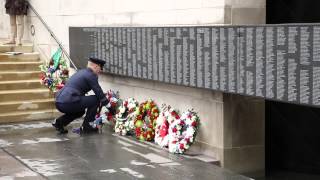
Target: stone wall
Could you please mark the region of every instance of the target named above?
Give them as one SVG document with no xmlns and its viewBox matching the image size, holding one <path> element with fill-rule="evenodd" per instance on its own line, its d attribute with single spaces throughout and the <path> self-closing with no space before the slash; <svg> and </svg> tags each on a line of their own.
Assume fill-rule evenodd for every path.
<svg viewBox="0 0 320 180">
<path fill-rule="evenodd" d="M 223 166 L 235 171 L 249 174 L 255 176 L 264 176 L 265 160 L 265 104 L 264 99 L 228 94 L 224 94 L 223 100 L 224 104 L 224 131 L 223 138 L 224 142 L 223 157 Z"/>
<path fill-rule="evenodd" d="M 144 101 L 151 97 L 157 102 L 159 106 L 163 103 L 167 103 L 181 111 L 193 108 L 198 112 L 201 118 L 201 124 L 196 145 L 191 147 L 193 152 L 202 153 L 219 159 L 222 166 L 237 172 L 245 173 L 249 175 L 258 176 L 264 175 L 265 157 L 264 141 L 265 131 L 265 123 L 264 100 L 259 98 L 248 97 L 237 95 L 232 95 L 210 90 L 187 87 L 180 86 L 157 82 L 129 78 L 118 76 L 113 76 L 105 75 L 100 78 L 100 82 L 104 90 L 112 89 L 120 92 L 121 98 L 134 97 L 140 102 Z"/>
<path fill-rule="evenodd" d="M 5 15 L 5 10 L 4 5 L 5 1 L 0 1 L 0 39 L 5 39 L 9 37 L 9 32 L 8 34 L 10 25 L 9 22 L 9 17 L 6 13 Z"/>
<path fill-rule="evenodd" d="M 179 110 L 182 112 L 186 110 L 194 108 L 194 110 L 198 112 L 201 119 L 201 124 L 199 133 L 197 137 L 197 140 L 200 145 L 203 143 L 214 149 L 223 149 L 223 95 L 222 93 L 209 90 L 199 89 L 168 84 L 150 81 L 114 76 L 101 76 L 100 81 L 104 90 L 112 89 L 120 92 L 120 96 L 123 98 L 134 97 L 141 103 L 149 98 L 153 98 L 160 108 L 162 103 L 166 103 Z M 193 151 L 197 151 L 199 153 L 204 153 L 218 158 L 222 156 L 221 152 L 217 152 L 206 148 L 193 147 Z"/>
</svg>

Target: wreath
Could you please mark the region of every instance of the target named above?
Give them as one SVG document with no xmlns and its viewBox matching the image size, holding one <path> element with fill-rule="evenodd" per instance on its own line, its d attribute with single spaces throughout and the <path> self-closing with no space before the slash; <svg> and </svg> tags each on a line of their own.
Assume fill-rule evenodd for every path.
<svg viewBox="0 0 320 180">
<path fill-rule="evenodd" d="M 60 48 L 54 53 L 54 54 L 51 58 L 48 64 L 44 64 L 39 66 L 39 67 L 41 71 L 40 77 L 41 83 L 42 84 L 49 88 L 52 92 L 55 92 L 63 88 L 66 82 L 69 77 L 69 69 L 66 61 L 62 56 L 62 52 Z"/>
<path fill-rule="evenodd" d="M 115 123 L 115 117 L 117 110 L 121 104 L 121 101 L 119 97 L 119 91 L 115 92 L 111 90 L 108 90 L 106 94 L 106 98 L 107 98 L 109 102 L 106 106 L 106 109 L 104 113 L 106 116 L 106 121 L 111 123 L 113 126 Z"/>
<path fill-rule="evenodd" d="M 102 126 L 107 123 L 113 125 L 115 124 L 112 124 L 115 114 L 116 111 L 119 106 L 120 101 L 119 100 L 119 92 L 115 92 L 111 90 L 109 90 L 105 95 L 109 102 L 106 106 L 102 106 L 101 109 L 99 109 L 95 117 L 95 120 L 91 122 L 89 122 L 89 125 L 93 128 L 97 128 L 101 134 L 102 131 Z M 75 128 L 71 131 L 78 134 L 80 134 L 80 128 Z"/>
<path fill-rule="evenodd" d="M 146 140 L 147 141 L 151 141 L 154 139 L 155 133 L 155 127 L 156 119 L 157 119 L 159 115 L 159 111 L 157 106 L 156 105 L 153 101 L 154 100 L 149 100 L 141 103 L 138 109 L 137 107 L 136 113 L 137 117 L 136 117 L 134 122 L 135 128 L 135 134 L 138 139 L 142 141 Z"/>
<path fill-rule="evenodd" d="M 169 152 L 180 154 L 182 154 L 187 150 L 188 150 L 193 143 L 194 143 L 197 132 L 199 126 L 200 120 L 197 114 L 197 113 L 192 110 L 188 110 L 182 114 L 181 118 L 175 121 L 170 125 L 169 130 Z"/>
<path fill-rule="evenodd" d="M 161 112 L 159 116 L 156 121 L 155 136 L 155 143 L 162 147 L 168 147 L 169 141 L 169 125 L 180 118 L 177 111 L 169 106 L 163 104 L 161 110 Z"/>
<path fill-rule="evenodd" d="M 102 107 L 100 111 L 101 112 L 98 112 L 96 116 L 96 120 L 98 119 L 102 119 L 97 122 L 100 122 L 104 124 L 107 123 L 113 126 L 114 126 L 115 122 L 115 117 L 117 110 L 121 104 L 121 101 L 119 97 L 119 92 L 115 92 L 111 90 L 110 90 L 105 93 L 106 97 L 109 102 L 107 105 Z"/>
<path fill-rule="evenodd" d="M 116 115 L 116 121 L 115 128 L 115 132 L 121 135 L 133 134 L 132 133 L 135 127 L 134 125 L 134 121 L 136 117 L 136 110 L 138 106 L 138 102 L 133 98 L 128 98 L 127 100 L 123 101 L 121 106 L 120 106 Z"/>
</svg>

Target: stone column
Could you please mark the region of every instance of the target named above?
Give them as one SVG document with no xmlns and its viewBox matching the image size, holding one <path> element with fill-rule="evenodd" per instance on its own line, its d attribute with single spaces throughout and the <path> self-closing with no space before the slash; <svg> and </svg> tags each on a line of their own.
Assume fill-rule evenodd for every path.
<svg viewBox="0 0 320 180">
<path fill-rule="evenodd" d="M 233 171 L 250 175 L 255 177 L 264 175 L 265 167 L 265 104 L 264 99 L 228 94 L 223 94 L 223 110 L 224 114 L 223 123 L 223 154 L 220 160 L 222 166 Z M 242 24 L 264 24 L 266 19 L 266 0 L 225 0 L 225 24 L 237 25 Z"/>
<path fill-rule="evenodd" d="M 6 39 L 6 41 L 9 37 L 10 33 L 10 27 L 9 14 L 8 16 L 5 12 L 5 6 L 4 8 L 5 1 L 0 1 L 0 40 Z"/>
<path fill-rule="evenodd" d="M 239 24 L 265 24 L 266 20 L 266 0 L 225 0 L 225 24 L 230 24 L 234 25 Z"/>
<path fill-rule="evenodd" d="M 224 124 L 223 143 L 224 141 L 223 152 L 223 156 L 221 160 L 221 165 L 224 167 L 233 171 L 249 175 L 255 177 L 264 175 L 265 163 L 265 104 L 264 99 L 242 96 L 238 95 L 224 94 L 223 100 L 224 116 L 223 120 Z"/>
</svg>

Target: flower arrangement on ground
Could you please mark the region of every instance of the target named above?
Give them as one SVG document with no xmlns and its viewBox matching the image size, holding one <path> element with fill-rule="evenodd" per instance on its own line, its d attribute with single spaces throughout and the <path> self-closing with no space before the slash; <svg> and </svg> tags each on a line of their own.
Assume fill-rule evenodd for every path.
<svg viewBox="0 0 320 180">
<path fill-rule="evenodd" d="M 180 154 L 182 154 L 187 150 L 188 150 L 193 143 L 194 143 L 197 132 L 197 131 L 199 127 L 200 120 L 197 114 L 197 113 L 192 110 L 188 110 L 181 115 L 180 119 L 176 120 L 170 125 L 169 130 L 169 152 Z"/>
<path fill-rule="evenodd" d="M 160 114 L 156 121 L 155 136 L 155 143 L 159 145 L 161 147 L 168 147 L 169 143 L 169 126 L 175 121 L 179 119 L 180 119 L 180 117 L 177 111 L 178 110 L 176 110 L 170 106 L 168 106 L 165 104 L 163 104 L 161 110 Z"/>
<path fill-rule="evenodd" d="M 103 124 L 108 124 L 112 126 L 116 125 L 115 124 L 115 116 L 118 109 L 121 103 L 121 99 L 119 97 L 119 92 L 115 92 L 111 90 L 110 90 L 105 93 L 107 100 L 108 98 L 109 103 L 105 106 L 101 107 L 101 108 L 98 113 L 97 111 L 96 119 L 97 120 L 93 122 L 101 122 Z M 96 124 L 95 123 L 91 126 L 96 126 Z M 98 120 L 99 119 L 101 120 Z"/>
<path fill-rule="evenodd" d="M 105 112 L 104 113 L 106 116 L 106 120 L 114 125 L 115 123 L 115 116 L 117 112 L 117 111 L 121 104 L 121 100 L 119 95 L 119 91 L 115 92 L 111 90 L 109 90 L 108 92 L 107 90 L 106 96 L 109 102 L 106 106 Z"/>
<path fill-rule="evenodd" d="M 134 129 L 135 129 L 134 122 L 134 121 L 136 117 L 136 110 L 139 104 L 138 103 L 134 98 L 129 98 L 124 101 L 123 101 L 121 106 L 120 106 L 116 115 L 116 121 L 115 128 L 115 132 L 121 135 L 123 135 L 132 134 Z"/>
<path fill-rule="evenodd" d="M 134 122 L 135 128 L 135 134 L 138 139 L 142 141 L 151 141 L 154 139 L 155 133 L 155 127 L 156 119 L 157 119 L 159 115 L 159 111 L 157 106 L 154 102 L 154 101 L 150 99 L 140 104 L 136 111 L 136 117 Z"/>
</svg>

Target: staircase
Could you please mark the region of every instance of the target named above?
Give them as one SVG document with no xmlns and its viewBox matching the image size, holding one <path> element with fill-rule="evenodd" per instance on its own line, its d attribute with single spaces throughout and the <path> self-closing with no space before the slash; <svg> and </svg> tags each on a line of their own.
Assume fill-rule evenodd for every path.
<svg viewBox="0 0 320 180">
<path fill-rule="evenodd" d="M 0 45 L 0 124 L 7 123 L 31 121 L 49 119 L 53 119 L 59 115 L 58 111 L 55 108 L 53 95 L 47 88 L 40 84 L 40 72 L 39 65 L 42 64 L 39 57 L 39 53 L 33 51 L 33 46 L 31 45 L 16 46 L 4 45 Z M 5 53 L 6 52 L 22 52 L 23 54 L 16 55 Z"/>
</svg>

